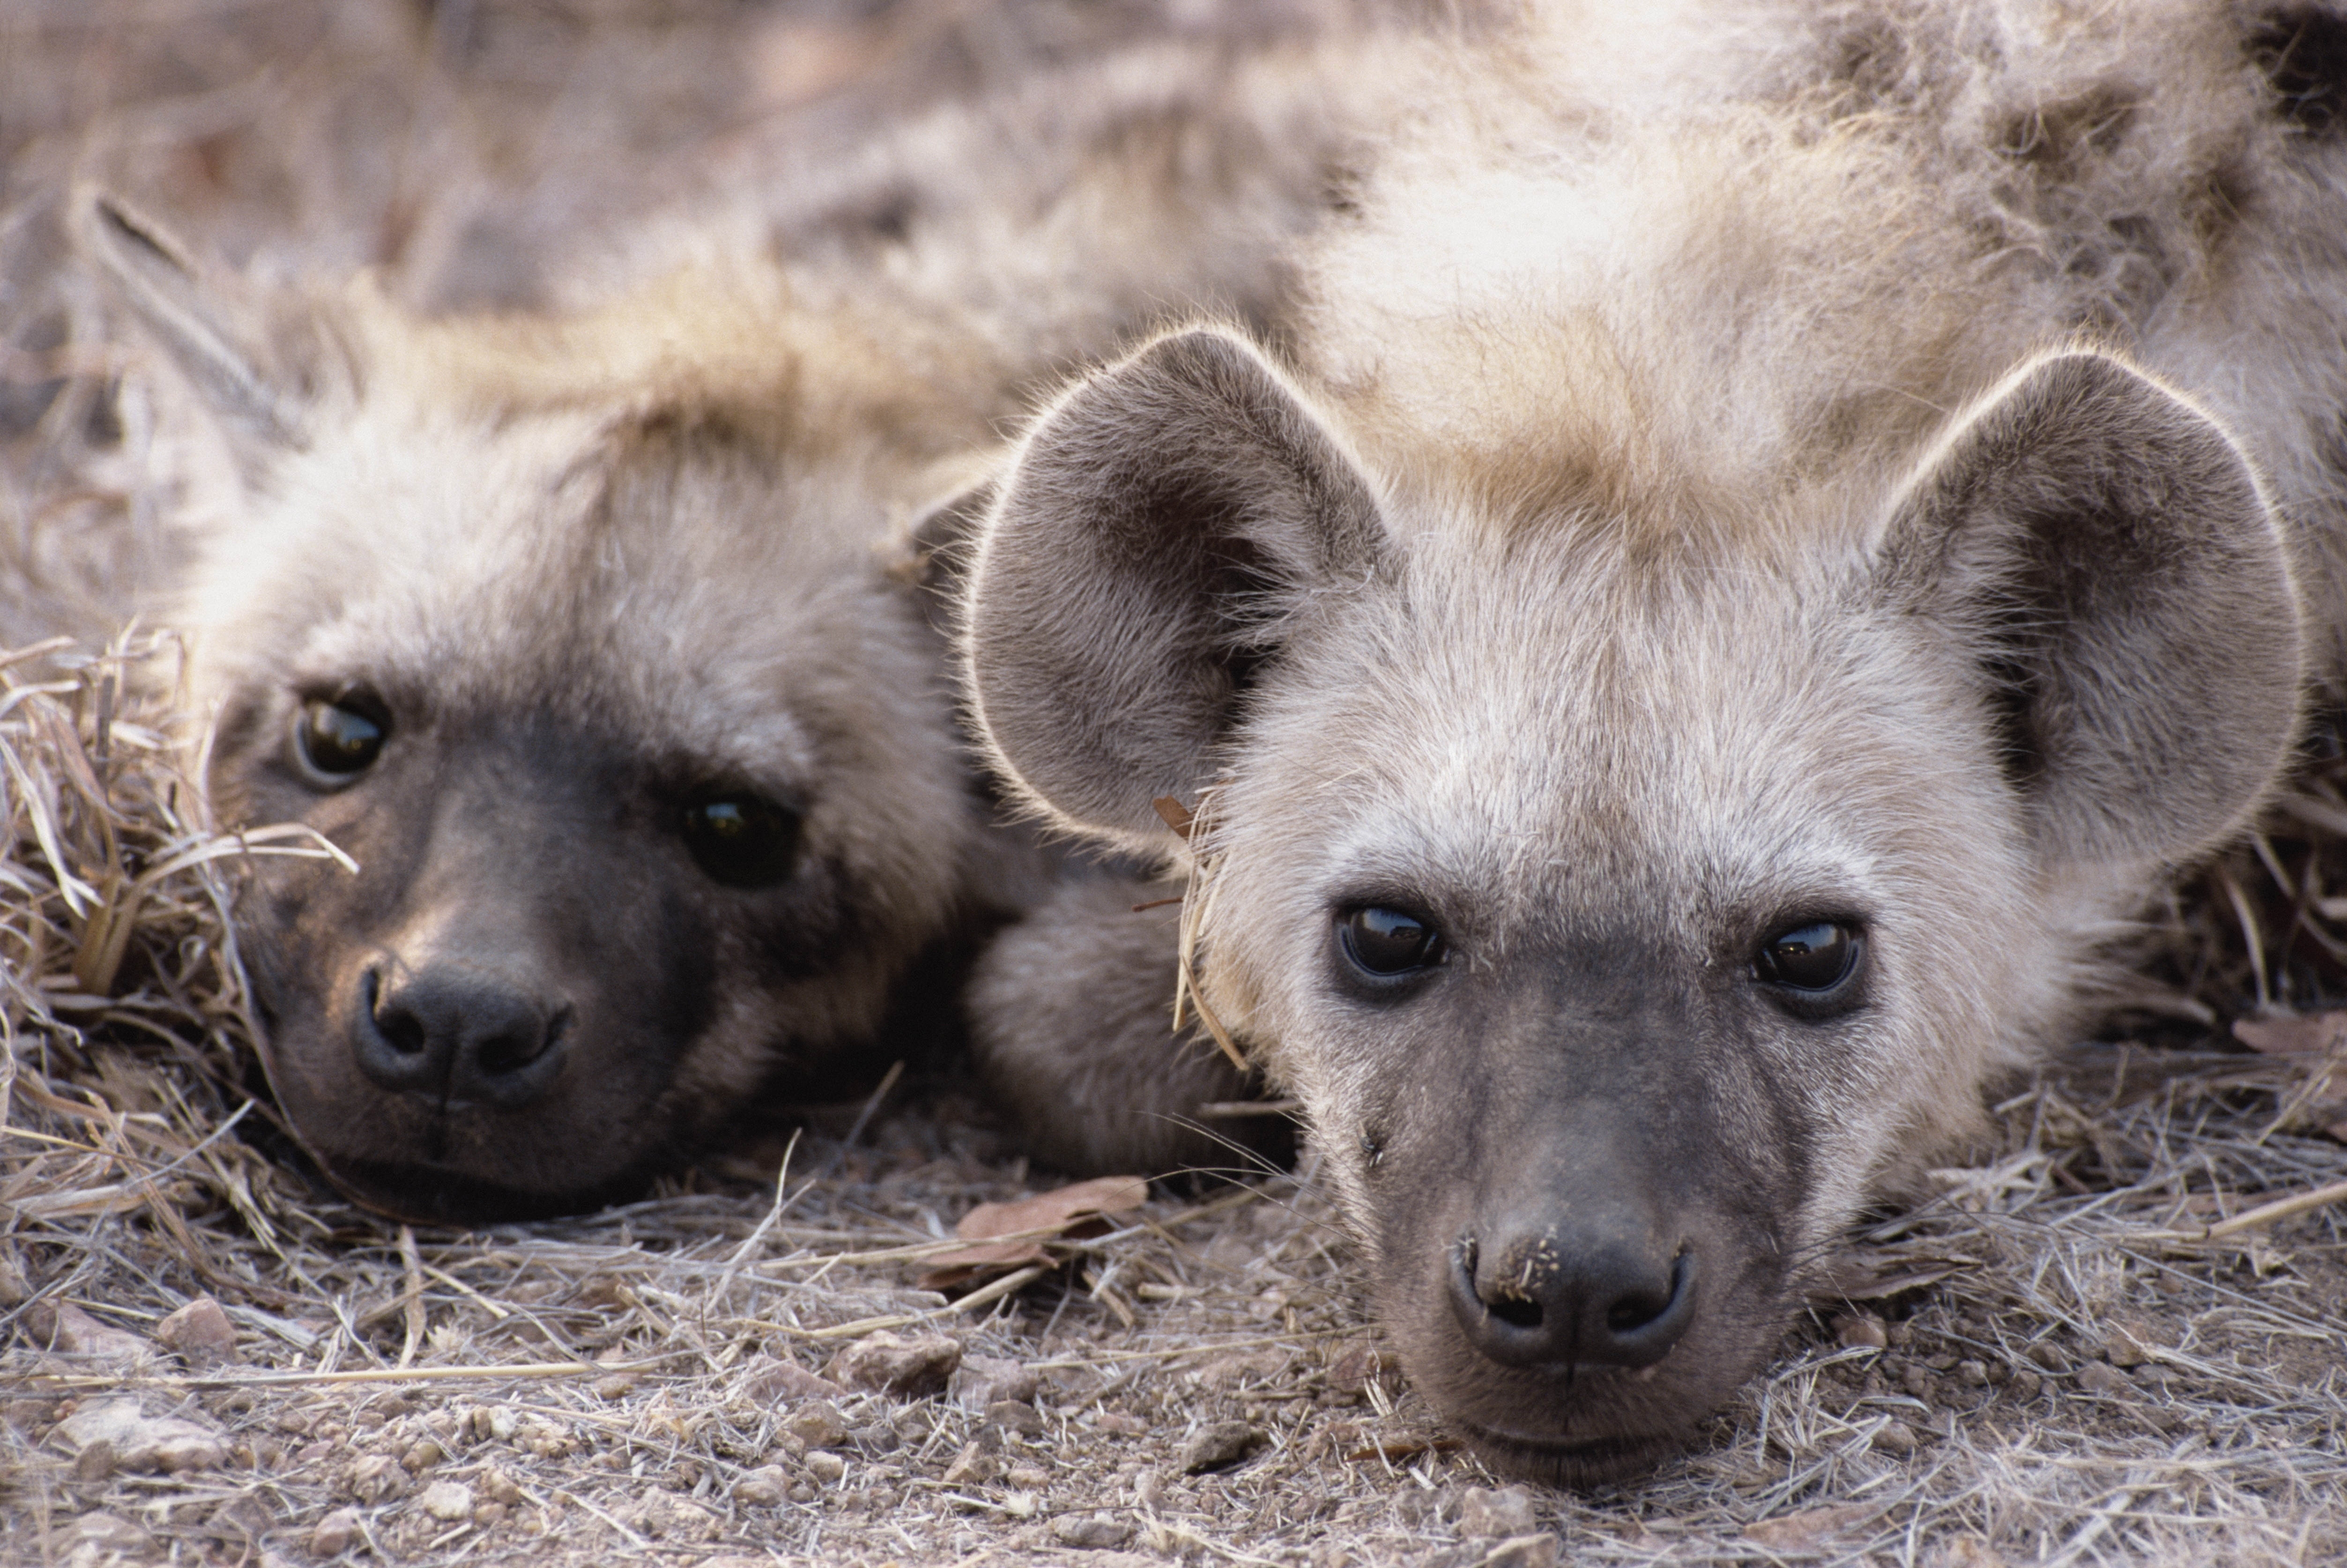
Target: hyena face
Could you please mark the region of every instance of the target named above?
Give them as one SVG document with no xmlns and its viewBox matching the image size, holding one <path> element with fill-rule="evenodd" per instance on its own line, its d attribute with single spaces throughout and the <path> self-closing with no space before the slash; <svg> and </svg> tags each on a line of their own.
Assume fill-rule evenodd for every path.
<svg viewBox="0 0 2347 1568">
<path fill-rule="evenodd" d="M 97 245 L 231 429 L 249 477 L 242 512 L 212 548 L 190 606 L 200 695 L 218 706 L 208 781 L 226 824 L 307 823 L 355 861 L 258 858 L 236 917 L 264 1029 L 267 1071 L 296 1133 L 335 1179 L 373 1205 L 423 1218 L 508 1215 L 577 1206 L 624 1192 L 780 1070 L 808 1067 L 880 1024 L 887 988 L 946 924 L 972 820 L 930 639 L 909 596 L 881 571 L 879 525 L 913 464 L 875 444 L 822 433 L 779 392 L 771 405 L 671 398 L 648 371 L 636 396 L 510 396 L 511 354 L 354 299 L 268 317 L 206 290 L 156 237 L 103 204 L 90 214 Z"/>
<path fill-rule="evenodd" d="M 979 547 L 967 606 L 970 692 L 1004 772 L 1066 823 L 1135 845 L 1150 843 L 1153 796 L 1206 797 L 1195 852 L 1206 1002 L 1305 1102 L 1341 1198 L 1365 1240 L 1375 1299 L 1421 1388 L 1494 1464 L 1542 1479 L 1592 1481 L 1653 1460 L 1762 1361 L 1828 1245 L 1873 1185 L 1976 1122 L 1980 1079 L 2063 1020 L 2092 937 L 2129 880 L 2228 830 L 2277 768 L 2291 731 L 2299 651 L 2292 586 L 2275 525 L 2239 452 L 2203 414 L 2112 358 L 2079 352 L 2034 360 L 1896 467 L 1793 485 L 1739 513 L 1662 489 L 1614 508 L 1550 488 L 1448 484 L 1439 460 L 1377 466 L 1243 341 L 1204 330 L 1165 338 L 1069 394 L 1032 431 Z"/>
</svg>

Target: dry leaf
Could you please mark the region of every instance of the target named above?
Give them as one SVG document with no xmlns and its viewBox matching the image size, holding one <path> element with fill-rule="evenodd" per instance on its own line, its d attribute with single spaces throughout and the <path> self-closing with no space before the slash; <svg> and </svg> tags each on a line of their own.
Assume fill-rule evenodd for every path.
<svg viewBox="0 0 2347 1568">
<path fill-rule="evenodd" d="M 987 1276 L 1051 1260 L 1042 1242 L 1059 1236 L 1080 1238 L 1105 1232 L 1103 1217 L 1140 1208 L 1149 1194 L 1145 1178 L 1107 1175 L 1008 1203 L 983 1203 L 971 1209 L 956 1225 L 956 1235 L 976 1245 L 948 1250 L 934 1257 L 919 1283 L 925 1289 L 945 1289 Z"/>
</svg>

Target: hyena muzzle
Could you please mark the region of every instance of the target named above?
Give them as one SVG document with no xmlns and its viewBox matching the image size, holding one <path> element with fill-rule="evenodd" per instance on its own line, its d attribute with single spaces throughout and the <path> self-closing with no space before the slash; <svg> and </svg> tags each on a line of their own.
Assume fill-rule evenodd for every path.
<svg viewBox="0 0 2347 1568">
<path fill-rule="evenodd" d="M 1049 887 L 1049 865 L 989 824 L 956 730 L 941 640 L 909 557 L 928 519 L 952 516 L 1043 375 L 1110 346 L 1178 301 L 1223 300 L 1261 320 L 1280 287 L 1274 245 L 1327 202 L 1376 83 L 1330 38 L 1238 48 L 1156 46 L 910 127 L 851 171 L 771 199 L 794 227 L 748 242 L 574 311 L 420 319 L 371 289 L 265 289 L 210 271 L 118 200 L 90 196 L 79 214 L 83 242 L 175 360 L 233 453 L 241 485 L 207 533 L 188 602 L 197 697 L 218 712 L 207 781 L 224 824 L 307 823 L 354 860 L 256 858 L 236 914 L 273 1089 L 302 1145 L 354 1196 L 396 1214 L 448 1219 L 569 1210 L 627 1194 L 759 1096 L 806 1087 L 942 980 L 916 966 Z M 688 224 L 659 243 L 702 252 Z"/>
<path fill-rule="evenodd" d="M 1460 65 L 1462 85 L 1388 151 L 1362 201 L 1313 245 L 1293 370 L 1236 332 L 1174 332 L 1071 388 L 1031 425 L 979 541 L 963 610 L 969 699 L 1012 787 L 1065 827 L 1137 850 L 1166 847 L 1158 796 L 1197 808 L 1186 857 L 1202 1000 L 1304 1106 L 1410 1376 L 1491 1463 L 1524 1476 L 1589 1483 L 1651 1464 L 1764 1362 L 1852 1215 L 1980 1127 L 1983 1083 L 2077 1024 L 2109 941 L 2163 874 L 2236 833 L 2288 760 L 2311 625 L 2335 641 L 2347 349 L 2347 145 L 2275 77 L 2277 60 L 2347 60 L 2347 25 L 2328 13 L 2163 5 L 2156 25 L 2045 5 L 1706 5 L 1619 26 L 1583 12 Z M 1037 1050 L 1099 1074 L 1115 1040 L 1075 1032 Z"/>
</svg>

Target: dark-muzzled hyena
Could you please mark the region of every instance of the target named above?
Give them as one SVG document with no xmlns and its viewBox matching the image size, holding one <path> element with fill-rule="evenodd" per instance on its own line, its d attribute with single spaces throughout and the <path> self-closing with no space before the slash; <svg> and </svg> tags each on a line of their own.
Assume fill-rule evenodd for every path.
<svg viewBox="0 0 2347 1568">
<path fill-rule="evenodd" d="M 1979 1127 L 1982 1084 L 2079 1023 L 2107 943 L 2164 873 L 2236 833 L 2291 754 L 2303 672 L 2338 669 L 2347 458 L 2347 16 L 2305 5 L 1737 3 L 1559 12 L 1460 67 L 1460 84 L 1389 149 L 1358 208 L 1316 243 L 1292 369 L 1231 330 L 1177 331 L 1072 387 L 1033 425 L 978 543 L 964 610 L 970 699 L 1007 778 L 1058 823 L 1135 849 L 1167 843 L 1153 798 L 1191 804 L 1194 958 L 1208 1010 L 1303 1101 L 1335 1192 L 1362 1235 L 1373 1298 L 1422 1390 L 1491 1463 L 1522 1475 L 1585 1482 L 1650 1463 L 1758 1366 L 1852 1213 Z M 1099 1030 L 1051 1042 L 1064 1080 L 1110 1076 Z"/>
<path fill-rule="evenodd" d="M 968 489 L 1036 385 L 1184 302 L 1219 300 L 1260 317 L 1281 286 L 1275 245 L 1327 201 L 1371 95 L 1404 74 L 1375 67 L 1382 35 L 1338 27 L 1240 48 L 1163 44 L 1108 56 L 903 127 L 855 163 L 665 231 L 640 249 L 681 262 L 595 304 L 537 314 L 418 319 L 368 286 L 263 289 L 213 273 L 117 200 L 87 198 L 80 233 L 226 434 L 241 482 L 214 519 L 185 606 L 198 699 L 218 711 L 207 779 L 225 824 L 308 823 L 357 862 L 261 861 L 236 911 L 274 1091 L 301 1142 L 347 1191 L 405 1216 L 512 1215 L 589 1204 L 628 1191 L 779 1079 L 785 1091 L 882 1030 L 920 954 L 991 901 L 1016 901 L 1022 863 L 990 833 L 956 737 L 939 639 L 901 561 L 924 507 Z"/>
</svg>

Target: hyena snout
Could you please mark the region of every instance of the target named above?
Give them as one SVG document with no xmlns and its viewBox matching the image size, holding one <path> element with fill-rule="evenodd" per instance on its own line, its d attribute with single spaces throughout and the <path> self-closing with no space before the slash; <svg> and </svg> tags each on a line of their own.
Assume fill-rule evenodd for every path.
<svg viewBox="0 0 2347 1568">
<path fill-rule="evenodd" d="M 411 964 L 387 952 L 362 968 L 352 1000 L 348 1034 L 360 1071 L 386 1091 L 415 1092 L 436 1100 L 518 1110 L 540 1097 L 562 1071 L 574 1006 L 549 990 L 477 965 L 445 957 Z"/>
<path fill-rule="evenodd" d="M 1448 1281 L 1450 1307 L 1470 1344 L 1485 1358 L 1510 1367 L 1651 1367 L 1669 1354 L 1696 1319 L 1696 1254 L 1634 1202 L 1588 1203 L 1543 1194 L 1541 1200 L 1511 1205 L 1459 1236 L 1450 1248 Z"/>
</svg>

